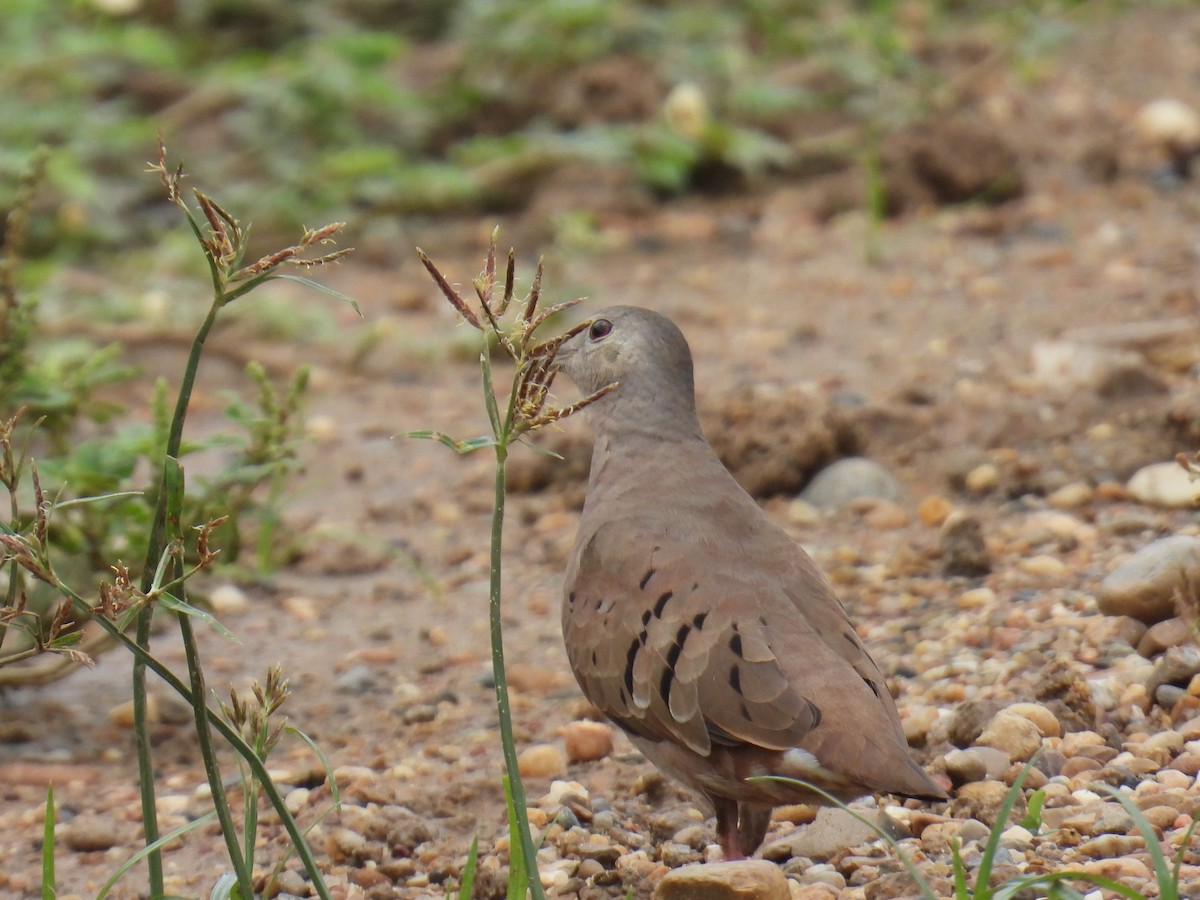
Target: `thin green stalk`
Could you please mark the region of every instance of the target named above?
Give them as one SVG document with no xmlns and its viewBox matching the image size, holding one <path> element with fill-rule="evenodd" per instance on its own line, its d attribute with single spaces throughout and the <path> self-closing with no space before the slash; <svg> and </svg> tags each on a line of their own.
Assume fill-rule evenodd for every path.
<svg viewBox="0 0 1200 900">
<path fill-rule="evenodd" d="M 206 775 L 212 794 L 213 803 L 242 897 L 249 898 L 254 896 L 252 879 L 249 864 L 241 849 L 225 792 L 211 737 L 209 711 L 205 700 L 206 690 L 193 630 L 188 616 L 180 614 L 179 619 L 192 692 L 196 700 L 193 704 L 196 731 Z M 247 796 L 246 803 L 252 802 Z"/>
<path fill-rule="evenodd" d="M 496 470 L 493 514 L 491 527 L 489 613 L 492 659 L 501 741 L 516 822 L 515 827 L 520 840 L 520 848 L 510 848 L 510 852 L 521 852 L 530 878 L 529 887 L 535 900 L 543 896 L 536 861 L 536 852 L 525 813 L 526 801 L 517 758 L 506 677 L 502 631 L 501 600 L 502 542 L 505 505 L 507 447 L 505 443 L 505 435 L 498 435 L 496 446 Z"/>
<path fill-rule="evenodd" d="M 171 423 L 143 570 L 143 591 L 150 590 L 153 574 L 164 547 L 167 522 L 167 496 L 168 460 L 178 459 L 184 424 L 205 341 L 215 321 L 220 305 L 219 300 L 212 305 L 193 340 Z M 152 754 L 150 742 L 145 671 L 146 665 L 141 656 L 135 656 L 132 672 L 133 709 L 144 836 L 147 847 L 155 845 L 159 838 Z M 147 855 L 148 878 L 151 897 L 165 894 L 161 849 L 156 848 Z M 148 652 L 152 611 L 148 606 L 138 613 L 135 637 L 136 644 Z"/>
</svg>

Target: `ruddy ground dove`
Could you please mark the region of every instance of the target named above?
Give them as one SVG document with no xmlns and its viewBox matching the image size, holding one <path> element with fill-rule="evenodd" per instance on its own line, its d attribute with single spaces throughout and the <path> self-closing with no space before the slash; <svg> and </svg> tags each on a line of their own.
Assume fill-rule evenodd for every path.
<svg viewBox="0 0 1200 900">
<path fill-rule="evenodd" d="M 695 407 L 692 358 L 684 336 L 669 319 L 646 309 L 619 305 L 605 310 L 559 349 L 557 364 L 584 393 L 618 385 L 586 408 L 595 436 L 586 501 L 564 588 L 563 631 L 570 663 L 585 696 L 623 729 L 642 752 L 664 772 L 702 794 L 715 809 L 718 837 L 727 859 L 754 853 L 765 837 L 774 805 L 824 802 L 817 794 L 776 781 L 745 781 L 749 776 L 780 775 L 805 780 L 846 801 L 877 791 L 937 800 L 946 795 L 911 758 L 889 689 L 831 588 L 807 554 L 772 522 L 726 470 L 702 433 Z"/>
</svg>

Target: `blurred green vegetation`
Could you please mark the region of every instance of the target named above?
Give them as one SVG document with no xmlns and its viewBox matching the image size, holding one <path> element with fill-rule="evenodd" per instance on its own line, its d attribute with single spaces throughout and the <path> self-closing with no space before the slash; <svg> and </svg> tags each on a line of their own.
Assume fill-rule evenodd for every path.
<svg viewBox="0 0 1200 900">
<path fill-rule="evenodd" d="M 53 147 L 42 214 L 31 225 L 28 255 L 69 259 L 142 243 L 162 230 L 168 211 L 158 200 L 157 183 L 141 173 L 158 131 L 233 208 L 254 208 L 256 231 L 291 234 L 304 217 L 345 217 L 454 211 L 494 211 L 520 204 L 532 179 L 562 159 L 579 158 L 630 168 L 649 191 L 661 195 L 725 186 L 797 164 L 797 146 L 834 113 L 856 120 L 883 119 L 886 128 L 922 115 L 944 73 L 946 54 L 935 52 L 947 35 L 968 56 L 1024 41 L 1035 51 L 1062 30 L 1054 15 L 1078 5 L 1067 0 L 755 0 L 734 4 L 713 0 L 60 0 L 7 0 L 0 35 L 0 211 L 10 207 L 19 177 L 39 144 Z"/>
</svg>

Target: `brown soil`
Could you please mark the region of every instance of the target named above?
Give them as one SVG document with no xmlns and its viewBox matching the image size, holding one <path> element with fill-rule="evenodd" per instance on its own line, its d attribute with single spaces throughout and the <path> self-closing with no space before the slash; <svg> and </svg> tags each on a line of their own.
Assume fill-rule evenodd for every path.
<svg viewBox="0 0 1200 900">
<path fill-rule="evenodd" d="M 1154 159 L 1129 131 L 1135 111 L 1148 100 L 1170 95 L 1200 107 L 1200 12 L 1135 10 L 1116 20 L 1093 22 L 1030 84 L 1004 65 L 988 71 L 963 102 L 1012 152 L 980 153 L 978 131 L 961 143 L 962 125 L 906 136 L 895 152 L 914 147 L 905 177 L 938 169 L 959 184 L 979 185 L 978 165 L 1017 169 L 1023 193 L 999 206 L 937 207 L 948 196 L 934 185 L 905 195 L 905 215 L 882 228 L 883 264 L 865 264 L 868 225 L 859 211 L 821 221 L 824 183 L 791 184 L 654 206 L 598 199 L 603 248 L 585 253 L 548 244 L 544 212 L 590 202 L 591 185 L 553 178 L 554 197 L 535 197 L 529 212 L 501 223 L 528 273 L 532 253 L 546 251 L 548 292 L 556 299 L 586 292 L 592 311 L 614 302 L 649 306 L 675 317 L 692 343 L 705 422 L 729 465 L 829 571 L 864 635 L 889 611 L 862 582 L 867 567 L 906 559 L 882 592 L 946 604 L 968 583 L 939 576 L 936 530 L 913 516 L 901 527 L 874 530 L 855 511 L 829 515 L 815 526 L 789 518 L 789 500 L 821 464 L 852 451 L 882 462 L 904 486 L 908 511 L 934 493 L 979 517 L 1001 573 L 1025 550 L 1003 539 L 1046 494 L 1067 483 L 1120 484 L 1140 465 L 1197 449 L 1196 237 L 1200 211 L 1194 182 L 1162 188 Z M 343 800 L 393 809 L 366 837 L 412 865 L 372 877 L 333 836 L 316 846 L 331 883 L 375 897 L 439 896 L 455 883 L 473 833 L 488 856 L 505 827 L 486 623 L 491 468 L 485 453 L 460 459 L 436 444 L 390 439 L 404 428 L 431 427 L 464 437 L 486 430 L 475 368 L 463 334 L 413 258 L 370 243 L 334 275 L 335 285 L 360 299 L 368 324 L 345 317 L 346 342 L 305 349 L 318 368 L 310 417 L 319 425 L 286 507 L 300 560 L 247 590 L 251 606 L 224 619 L 241 643 L 201 632 L 211 688 L 245 684 L 278 660 L 293 683 L 287 714 L 345 773 Z M 32 895 L 38 882 L 41 803 L 52 779 L 64 822 L 98 816 L 112 849 L 59 849 L 60 895 L 91 896 L 138 843 L 132 735 L 108 716 L 127 697 L 128 659 L 112 651 L 95 667 L 48 687 L 15 689 L 0 698 L 1 894 Z M 571 455 L 565 464 L 518 452 L 506 539 L 505 621 L 519 743 L 555 742 L 559 729 L 586 711 L 567 668 L 558 627 L 559 589 L 586 477 L 587 425 L 574 419 L 542 441 Z M 613 756 L 570 767 L 569 777 L 608 801 L 628 828 L 650 834 L 655 816 L 690 807 L 690 798 L 670 785 L 646 792 L 650 768 L 621 737 Z M 1109 558 L 1193 520 L 1193 515 L 1138 508 L 1112 489 L 1073 514 L 1092 524 L 1141 516 L 1145 531 L 1105 534 L 1112 545 L 1092 562 L 1030 589 L 1091 594 Z M 1138 359 L 1092 383 L 1041 383 L 1030 375 L 1035 343 L 1102 327 Z M 192 795 L 204 781 L 191 729 L 163 695 L 164 716 L 153 732 L 161 793 L 191 812 L 204 809 Z M 400 247 L 419 243 L 464 284 L 478 268 L 490 220 L 411 225 Z M 214 336 L 197 398 L 200 425 L 239 375 L 238 356 L 264 355 L 284 369 L 300 362 L 232 330 Z M 203 896 L 224 867 L 220 836 L 208 825 L 165 854 L 175 894 Z M 301 817 L 309 822 L 328 800 L 311 753 L 293 739 L 271 764 L 313 791 Z M 871 648 L 886 673 L 912 673 L 907 656 L 921 637 L 953 642 L 953 635 L 921 633 L 928 609 L 907 610 L 913 628 Z M 997 490 L 978 496 L 963 490 L 963 473 L 989 459 L 1001 468 Z M 352 364 L 353 336 L 374 321 L 395 325 L 364 363 Z M 1128 337 L 1126 325 L 1179 319 L 1184 341 Z M 139 345 L 139 359 L 153 371 L 177 372 L 183 354 Z M 1032 694 L 1036 673 L 1015 657 L 1004 692 Z M 279 830 L 267 816 L 259 867 L 270 869 L 282 852 Z M 897 680 L 900 707 L 927 692 L 920 672 Z M 161 657 L 183 667 L 171 627 L 154 644 Z M 135 869 L 114 896 L 135 896 L 144 879 Z M 963 676 L 978 699 L 1001 689 Z M 535 800 L 549 784 L 533 778 L 526 788 Z M 619 881 L 592 896 L 625 896 Z M 607 86 L 614 73 L 597 69 L 591 80 Z M 403 886 L 424 873 L 430 887 Z"/>
</svg>

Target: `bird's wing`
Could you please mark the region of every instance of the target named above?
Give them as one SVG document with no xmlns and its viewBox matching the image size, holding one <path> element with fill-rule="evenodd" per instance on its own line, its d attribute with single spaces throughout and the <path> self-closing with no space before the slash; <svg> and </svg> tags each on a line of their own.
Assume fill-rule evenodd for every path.
<svg viewBox="0 0 1200 900">
<path fill-rule="evenodd" d="M 849 668 L 791 603 L 781 583 L 791 572 L 763 572 L 751 561 L 718 545 L 675 541 L 661 529 L 640 529 L 636 524 L 615 520 L 601 526 L 582 542 L 568 576 L 564 609 L 564 636 L 572 666 L 587 698 L 622 726 L 646 738 L 679 742 L 706 756 L 714 742 L 731 745 L 745 743 L 778 751 L 796 747 L 822 720 L 819 694 L 830 678 Z M 775 646 L 811 656 L 812 684 L 795 677 L 794 667 L 779 659 Z"/>
</svg>

